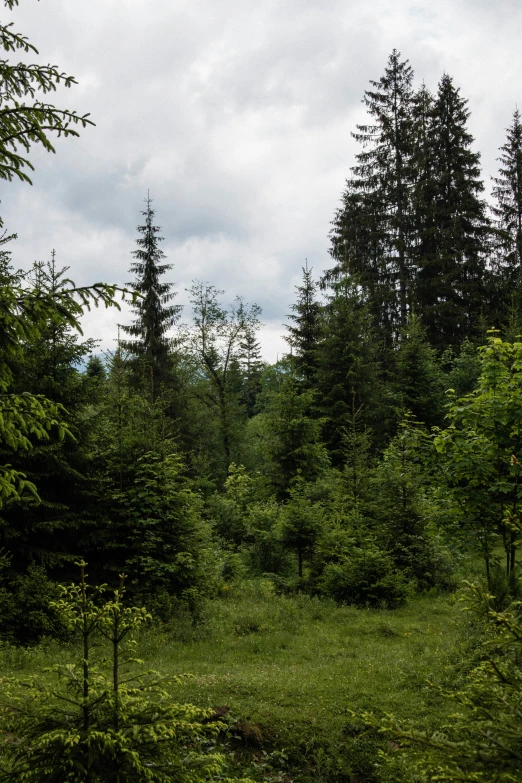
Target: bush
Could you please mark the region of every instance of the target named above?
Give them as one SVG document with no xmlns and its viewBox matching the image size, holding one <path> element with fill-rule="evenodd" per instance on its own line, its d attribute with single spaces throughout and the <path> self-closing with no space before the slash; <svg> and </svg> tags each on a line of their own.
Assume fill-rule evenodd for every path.
<svg viewBox="0 0 522 783">
<path fill-rule="evenodd" d="M 338 602 L 360 606 L 382 607 L 395 608 L 404 604 L 412 591 L 412 587 L 401 572 L 397 571 L 390 556 L 374 547 L 369 546 L 365 548 L 354 547 L 349 555 L 345 555 L 337 562 L 327 563 L 317 583 L 317 588 L 322 595 L 332 597 Z"/>
<path fill-rule="evenodd" d="M 35 644 L 44 636 L 63 638 L 68 634 L 63 620 L 50 604 L 59 597 L 59 589 L 56 584 L 49 580 L 44 567 L 31 565 L 25 574 L 18 574 L 5 571 L 0 582 L 0 636 L 6 641 L 21 644 Z"/>
</svg>

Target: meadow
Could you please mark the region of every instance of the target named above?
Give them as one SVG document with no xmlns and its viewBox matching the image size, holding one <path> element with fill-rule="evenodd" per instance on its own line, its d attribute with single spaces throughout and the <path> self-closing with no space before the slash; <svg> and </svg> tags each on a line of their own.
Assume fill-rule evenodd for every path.
<svg viewBox="0 0 522 783">
<path fill-rule="evenodd" d="M 380 780 L 386 777 L 378 753 L 387 741 L 373 730 L 368 732 L 350 712 L 371 711 L 377 714 L 392 712 L 421 726 L 436 727 L 449 715 L 452 705 L 432 685 L 452 688 L 463 674 L 463 663 L 473 643 L 473 631 L 459 601 L 453 595 L 420 597 L 399 609 L 358 609 L 302 595 L 288 597 L 276 595 L 269 580 L 256 580 L 231 589 L 206 605 L 197 624 L 183 611 L 168 624 L 153 623 L 139 640 L 138 653 L 148 667 L 169 675 L 186 675 L 174 689 L 176 700 L 211 708 L 227 727 L 218 744 L 229 751 L 231 774 L 269 781 L 312 780 Z M 50 641 L 28 649 L 5 646 L 0 650 L 0 672 L 21 677 L 41 671 L 53 663 L 72 659 L 70 646 Z"/>
</svg>

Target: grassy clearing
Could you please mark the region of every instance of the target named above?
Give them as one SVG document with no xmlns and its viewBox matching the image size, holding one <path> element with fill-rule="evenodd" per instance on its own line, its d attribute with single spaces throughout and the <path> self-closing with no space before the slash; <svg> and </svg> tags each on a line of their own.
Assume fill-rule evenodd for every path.
<svg viewBox="0 0 522 783">
<path fill-rule="evenodd" d="M 202 623 L 194 627 L 188 617 L 181 616 L 170 624 L 151 628 L 140 640 L 139 654 L 149 666 L 167 674 L 191 674 L 176 690 L 176 699 L 225 711 L 237 763 L 242 771 L 256 778 L 268 780 L 313 779 L 327 780 L 378 779 L 375 763 L 380 737 L 360 734 L 348 711 L 392 712 L 421 724 L 438 725 L 451 708 L 425 680 L 450 687 L 458 676 L 458 663 L 468 631 L 467 619 L 451 597 L 421 598 L 398 610 L 360 610 L 302 596 L 290 598 L 273 595 L 268 582 L 250 583 L 209 605 Z M 53 645 L 29 651 L 9 649 L 0 652 L 0 667 L 4 673 L 39 670 L 60 657 L 68 658 L 67 649 Z"/>
</svg>

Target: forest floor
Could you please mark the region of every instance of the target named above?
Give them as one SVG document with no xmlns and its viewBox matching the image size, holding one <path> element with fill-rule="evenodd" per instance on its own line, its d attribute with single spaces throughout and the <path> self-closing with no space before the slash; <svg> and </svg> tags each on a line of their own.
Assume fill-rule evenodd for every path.
<svg viewBox="0 0 522 783">
<path fill-rule="evenodd" d="M 256 581 L 210 602 L 200 623 L 195 625 L 184 614 L 167 624 L 152 626 L 140 639 L 138 653 L 148 667 L 166 674 L 190 674 L 175 689 L 176 700 L 215 709 L 228 724 L 227 739 L 233 750 L 231 775 L 239 773 L 258 780 L 289 782 L 293 780 L 347 781 L 380 780 L 378 750 L 386 741 L 374 732 L 364 733 L 349 711 L 391 712 L 420 726 L 439 726 L 455 707 L 428 682 L 452 689 L 463 675 L 462 664 L 473 644 L 473 632 L 456 596 L 421 597 L 400 609 L 357 609 L 303 596 L 287 597 L 274 595 L 269 581 Z M 71 654 L 66 647 L 51 643 L 27 650 L 6 647 L 0 650 L 0 674 L 31 674 Z"/>
</svg>

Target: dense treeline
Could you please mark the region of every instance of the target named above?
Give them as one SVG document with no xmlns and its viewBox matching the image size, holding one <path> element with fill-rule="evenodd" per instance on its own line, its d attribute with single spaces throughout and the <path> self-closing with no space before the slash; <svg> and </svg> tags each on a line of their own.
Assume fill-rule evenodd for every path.
<svg viewBox="0 0 522 783">
<path fill-rule="evenodd" d="M 27 642 L 43 633 L 60 633 L 59 622 L 47 609 L 56 582 L 69 577 L 79 557 L 89 561 L 93 579 L 112 582 L 125 571 L 131 595 L 165 617 L 182 601 L 197 616 L 200 600 L 245 574 L 271 574 L 280 591 L 304 590 L 353 604 L 398 606 L 416 591 L 451 589 L 458 553 L 474 547 L 483 554 L 489 581 L 495 577 L 497 546 L 504 544 L 506 578 L 516 570 L 519 462 L 518 409 L 520 344 L 502 341 L 490 328 L 512 341 L 520 324 L 522 228 L 522 124 L 516 110 L 503 145 L 490 208 L 484 200 L 478 153 L 474 151 L 465 99 L 446 73 L 433 95 L 424 84 L 416 90 L 411 66 L 394 50 L 381 78 L 364 95 L 369 120 L 353 134 L 361 146 L 330 230 L 332 266 L 318 281 L 306 265 L 289 317 L 286 357 L 272 366 L 262 362 L 259 340 L 261 309 L 238 298 L 230 308 L 223 305 L 224 293 L 206 282 L 192 282 L 193 321 L 183 324 L 171 266 L 165 257 L 151 199 L 147 197 L 130 268 L 134 321 L 121 326 L 115 351 L 99 355 L 95 342 L 78 338 L 77 317 L 91 296 L 110 304 L 116 289 L 77 292 L 53 251 L 48 263 L 36 263 L 28 275 L 13 269 L 5 246 L 1 258 L 2 298 L 15 297 L 15 322 L 2 321 L 2 386 L 21 417 L 9 436 L 9 408 L 4 408 L 2 462 L 5 466 L 0 524 L 2 625 L 5 636 Z M 37 408 L 23 418 L 24 399 Z"/>
</svg>

